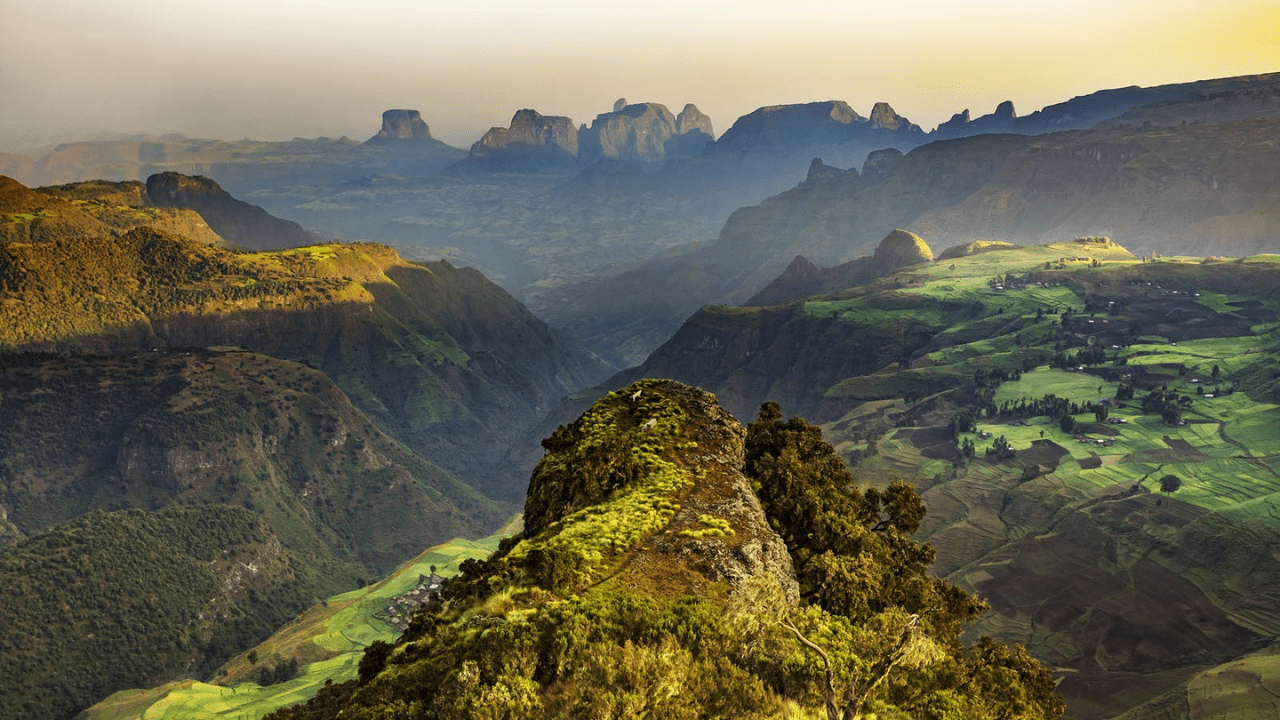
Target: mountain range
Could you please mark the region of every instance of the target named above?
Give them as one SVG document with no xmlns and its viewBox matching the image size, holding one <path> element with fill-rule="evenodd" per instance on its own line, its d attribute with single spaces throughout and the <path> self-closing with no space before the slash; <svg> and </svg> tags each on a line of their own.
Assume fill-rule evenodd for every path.
<svg viewBox="0 0 1280 720">
<path fill-rule="evenodd" d="M 1087 237 L 1049 245 L 972 247 L 932 261 L 921 238 L 894 232 L 881 247 L 915 248 L 917 263 L 825 293 L 786 298 L 778 305 L 703 307 L 642 364 L 567 402 L 558 417 L 570 417 L 598 394 L 645 377 L 667 377 L 708 388 L 730 412 L 743 417 L 769 399 L 821 423 L 858 478 L 877 484 L 903 478 L 919 489 L 930 513 L 919 533 L 938 550 L 938 570 L 950 580 L 990 598 L 993 612 L 978 624 L 994 637 L 1018 641 L 1065 674 L 1059 688 L 1075 718 L 1106 718 L 1149 700 L 1156 704 L 1126 717 L 1209 717 L 1198 714 L 1161 715 L 1156 707 L 1187 707 L 1187 683 L 1200 672 L 1268 646 L 1278 635 L 1271 597 L 1280 568 L 1265 548 L 1273 546 L 1277 404 L 1277 255 L 1215 261 L 1143 260 L 1105 238 Z M 1246 683 L 1238 692 L 1261 699 L 1262 686 Z"/>
<path fill-rule="evenodd" d="M 384 573 L 425 546 L 460 534 L 481 535 L 500 524 L 523 492 L 522 471 L 504 460 L 508 449 L 558 398 L 600 374 L 602 366 L 474 271 L 443 263 L 409 264 L 386 246 L 323 244 L 281 251 L 237 251 L 209 226 L 264 232 L 235 245 L 268 245 L 272 229 L 292 226 L 221 193 L 207 180 L 162 174 L 142 183 L 92 183 L 34 190 L 0 177 L 0 376 L 0 535 L 13 546 L 7 571 L 26 578 L 5 590 L 56 605 L 63 581 L 22 568 L 56 567 L 70 537 L 89 536 L 88 573 L 83 579 L 92 590 L 73 610 L 70 628 L 114 623 L 139 631 L 139 644 L 115 644 L 126 654 L 162 641 L 167 649 L 144 661 L 59 643 L 56 650 L 33 640 L 51 631 L 38 602 L 8 639 L 47 674 L 10 676 L 25 683 L 4 692 L 31 717 L 63 717 L 116 689 L 171 676 L 188 668 L 212 668 L 312 601 Z M 145 623 L 146 602 L 114 606 L 105 599 L 115 563 L 97 555 L 118 545 L 96 545 L 102 532 L 128 547 L 155 542 L 153 524 L 234 523 L 232 536 L 215 535 L 186 561 L 203 582 L 226 588 L 237 565 L 202 570 L 210 557 L 271 549 L 271 568 L 251 595 L 197 594 L 159 622 Z M 146 597 L 163 595 L 178 569 L 129 570 Z M 203 211 L 155 206 L 152 198 L 173 187 L 169 200 L 213 198 Z M 74 692 L 47 692 L 65 674 L 85 678 Z"/>
<path fill-rule="evenodd" d="M 908 153 L 886 150 L 872 153 L 860 169 L 838 170 L 816 160 L 803 183 L 754 207 L 742 208 L 731 215 L 715 241 L 670 249 L 655 258 L 539 295 L 540 314 L 607 354 L 623 350 L 631 361 L 674 331 L 682 319 L 704 304 L 745 302 L 780 275 L 799 255 L 814 266 L 834 266 L 868 254 L 890 229 L 905 228 L 945 248 L 974 241 L 1036 243 L 1089 235 L 1113 236 L 1138 253 L 1242 256 L 1280 249 L 1274 198 L 1280 190 L 1274 142 L 1280 119 L 1268 118 L 1181 127 L 1096 129 L 1034 136 L 990 135 L 930 143 Z"/>
<path fill-rule="evenodd" d="M 1277 384 L 1276 136 L 1280 79 L 1267 75 L 1095 93 L 1020 118 L 1009 103 L 976 120 L 966 111 L 928 134 L 881 102 L 865 117 L 840 100 L 760 108 L 717 137 L 699 110 L 620 101 L 588 125 L 526 109 L 463 152 L 435 140 L 419 111 L 390 109 L 371 139 L 220 143 L 172 137 L 62 146 L 41 159 L 0 158 L 22 177 L 106 177 L 34 188 L 0 176 L 0 568 L 14 620 L 0 642 L 16 664 L 1 693 L 18 717 L 66 717 L 114 691 L 194 675 L 229 684 L 245 679 L 245 651 L 305 607 L 387 573 L 431 543 L 490 533 L 524 501 L 524 530 L 487 561 L 471 561 L 395 644 L 370 645 L 354 677 L 279 717 L 379 716 L 409 707 L 428 715 L 648 712 L 810 717 L 862 709 L 890 716 L 1060 715 L 1050 673 L 1073 718 L 1197 718 L 1264 705 L 1280 623 L 1274 612 Z M 744 620 L 742 605 L 768 609 L 766 624 Z"/>
<path fill-rule="evenodd" d="M 895 226 L 923 234 L 942 246 L 978 240 L 1047 241 L 1064 234 L 1109 234 L 1139 252 L 1179 253 L 1201 233 L 1215 244 L 1196 253 L 1244 255 L 1272 245 L 1265 209 L 1237 207 L 1240 197 L 1269 198 L 1265 156 L 1250 166 L 1257 139 L 1269 131 L 1242 122 L 1278 116 L 1280 81 L 1271 74 L 1092 92 L 1020 117 L 1009 102 L 984 117 L 959 116 L 928 133 L 880 102 L 865 117 L 841 100 L 762 108 L 739 118 L 717 139 L 707 118 L 690 105 L 678 117 L 661 104 L 621 101 L 589 125 L 521 109 L 507 128 L 494 128 L 468 151 L 443 148 L 414 110 L 390 110 L 381 130 L 366 144 L 322 139 L 276 143 L 161 142 L 148 156 L 138 143 L 72 144 L 26 164 L 14 160 L 14 172 L 31 166 L 28 182 L 46 183 L 89 178 L 141 179 L 162 169 L 210 176 L 228 190 L 327 237 L 376 238 L 412 259 L 444 259 L 479 269 L 553 324 L 567 329 L 617 368 L 638 363 L 700 305 L 715 302 L 743 302 L 778 275 L 799 253 L 820 267 L 856 259 Z M 744 247 L 743 219 L 733 213 L 794 188 L 804 193 L 815 158 L 844 175 L 821 171 L 827 187 L 800 228 L 786 230 L 774 252 Z M 1248 149 L 1221 162 L 1181 150 L 1202 144 Z M 1068 195 L 1096 200 L 1063 205 L 1042 182 L 1084 184 Z M 697 152 L 666 147 L 681 137 L 701 146 Z M 991 132 L 1052 137 L 997 140 Z M 823 223 L 795 239 L 788 237 L 814 220 Z M 828 204 L 855 205 L 857 196 L 866 207 L 834 210 Z M 1238 198 L 1219 199 L 1214 182 Z M 601 288 L 633 285 L 625 292 L 601 292 Z M 594 297 L 620 306 L 594 307 Z M 867 189 L 897 175 L 878 192 Z"/>
</svg>

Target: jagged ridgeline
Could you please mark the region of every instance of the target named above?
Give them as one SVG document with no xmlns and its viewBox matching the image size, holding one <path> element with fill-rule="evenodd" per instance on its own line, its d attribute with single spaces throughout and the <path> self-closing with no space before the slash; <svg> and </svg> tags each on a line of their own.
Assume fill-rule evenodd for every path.
<svg viewBox="0 0 1280 720">
<path fill-rule="evenodd" d="M 646 380 L 610 394 L 544 442 L 547 453 L 532 476 L 523 530 L 487 560 L 464 562 L 462 575 L 447 584 L 440 600 L 422 609 L 396 644 L 374 643 L 364 655 L 357 680 L 327 687 L 306 705 L 276 711 L 272 718 L 721 717 L 855 718 L 864 713 L 886 718 L 1056 718 L 1063 712 L 1047 671 L 1020 648 L 983 640 L 972 646 L 959 640 L 963 624 L 983 612 L 983 602 L 926 573 L 933 549 L 910 540 L 925 512 L 919 497 L 904 483 L 878 490 L 859 487 L 817 428 L 769 403 L 745 429 L 706 392 L 672 381 Z"/>
</svg>

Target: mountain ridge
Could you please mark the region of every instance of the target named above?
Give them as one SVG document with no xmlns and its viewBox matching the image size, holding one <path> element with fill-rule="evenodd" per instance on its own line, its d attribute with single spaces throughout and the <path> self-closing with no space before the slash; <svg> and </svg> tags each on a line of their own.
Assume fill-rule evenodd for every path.
<svg viewBox="0 0 1280 720">
<path fill-rule="evenodd" d="M 711 394 L 667 380 L 647 380 L 603 397 L 580 417 L 545 439 L 546 455 L 531 479 L 524 530 L 483 561 L 468 561 L 395 643 L 370 645 L 355 681 L 329 687 L 306 704 L 273 712 L 274 719 L 376 716 L 401 710 L 429 717 L 520 716 L 605 718 L 624 713 L 677 717 L 856 717 L 860 711 L 918 714 L 941 704 L 976 719 L 1012 713 L 1047 720 L 1063 714 L 1047 672 L 1020 649 L 983 640 L 971 650 L 958 641 L 959 624 L 981 612 L 981 602 L 922 574 L 932 551 L 905 538 L 923 511 L 905 485 L 882 491 L 858 489 L 819 431 L 798 417 L 784 423 L 774 404 L 746 429 L 717 406 Z"/>
<path fill-rule="evenodd" d="M 1275 640 L 1280 623 L 1265 607 L 1280 566 L 1259 554 L 1276 532 L 1270 509 L 1280 488 L 1275 479 L 1277 399 L 1277 255 L 1202 260 L 1137 258 L 1106 238 L 1086 237 L 1046 246 L 1009 247 L 905 267 L 871 282 L 767 307 L 708 306 L 696 313 L 643 364 L 567 401 L 562 418 L 604 392 L 646 377 L 671 377 L 715 391 L 724 407 L 741 417 L 765 399 L 774 398 L 819 421 L 858 479 L 880 486 L 896 478 L 912 483 L 931 510 L 918 535 L 936 545 L 938 573 L 989 598 L 994 612 L 977 622 L 981 632 L 1025 643 L 1038 658 L 1065 671 L 1060 687 L 1074 718 L 1105 719 L 1175 689 L 1209 667 L 1229 662 Z"/>
<path fill-rule="evenodd" d="M 409 264 L 387 246 L 327 244 L 270 253 L 234 253 L 142 226 L 119 235 L 84 210 L 98 212 L 101 207 L 69 205 L 60 217 L 0 224 L 0 234 L 67 225 L 74 211 L 88 218 L 48 243 L 1 241 L 0 311 L 9 321 L 0 333 L 0 347 L 8 351 L 135 351 L 153 347 L 232 346 L 255 350 L 325 369 L 362 409 L 386 424 L 412 447 L 493 493 L 510 497 L 520 492 L 518 471 L 504 471 L 497 456 L 561 396 L 603 373 L 597 362 L 478 273 L 443 263 Z M 19 194 L 63 209 L 55 199 Z"/>
</svg>

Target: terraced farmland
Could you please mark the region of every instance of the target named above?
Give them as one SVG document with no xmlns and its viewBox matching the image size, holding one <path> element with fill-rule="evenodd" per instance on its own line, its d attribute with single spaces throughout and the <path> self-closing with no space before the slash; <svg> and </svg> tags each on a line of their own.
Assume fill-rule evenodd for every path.
<svg viewBox="0 0 1280 720">
<path fill-rule="evenodd" d="M 499 539 L 519 526 L 510 525 L 494 535 L 477 541 L 458 539 L 428 549 L 377 584 L 332 597 L 298 617 L 260 645 L 228 662 L 219 672 L 213 684 L 186 679 L 151 689 L 122 691 L 114 694 L 83 713 L 83 720 L 196 720 L 219 717 L 240 720 L 258 719 L 278 708 L 296 704 L 312 697 L 328 682 L 338 683 L 355 678 L 363 649 L 376 640 L 391 642 L 397 634 L 385 620 L 375 617 L 390 601 L 417 586 L 420 576 L 429 574 L 433 566 L 439 575 L 447 577 L 456 573 L 463 559 L 485 557 L 496 549 Z M 246 680 L 256 667 L 289 661 L 298 661 L 299 676 L 282 683 L 265 686 Z"/>
<path fill-rule="evenodd" d="M 1047 262 L 1047 254 L 1066 255 L 1067 246 L 1022 248 L 915 266 L 879 282 L 901 298 L 914 295 L 937 307 L 970 308 L 909 359 L 870 375 L 841 380 L 825 396 L 842 415 L 823 427 L 863 482 L 877 485 L 904 478 L 920 489 L 929 511 L 919 532 L 937 549 L 936 572 L 989 598 L 992 608 L 974 631 L 1026 644 L 1037 656 L 1058 668 L 1073 718 L 1104 718 L 1162 695 L 1218 697 L 1224 671 L 1210 670 L 1280 638 L 1280 510 L 1280 272 L 1272 257 L 1225 262 L 1140 262 L 1116 253 L 1097 262 Z M 1261 682 L 1248 681 L 1229 692 L 1260 692 Z"/>
</svg>

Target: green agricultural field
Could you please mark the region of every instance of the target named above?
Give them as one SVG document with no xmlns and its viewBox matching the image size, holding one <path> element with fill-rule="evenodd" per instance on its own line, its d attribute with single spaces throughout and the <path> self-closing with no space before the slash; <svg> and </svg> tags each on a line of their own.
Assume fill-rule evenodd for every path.
<svg viewBox="0 0 1280 720">
<path fill-rule="evenodd" d="M 260 718 L 280 707 L 296 704 L 312 697 L 327 682 L 342 682 L 354 678 L 364 648 L 376 640 L 393 641 L 397 634 L 386 622 L 373 616 L 391 599 L 410 590 L 435 566 L 437 573 L 447 577 L 457 573 L 459 564 L 465 559 L 486 557 L 496 549 L 500 538 L 518 530 L 518 518 L 492 536 L 476 541 L 458 539 L 430 548 L 378 583 L 329 598 L 323 604 L 312 608 L 253 649 L 258 665 L 293 658 L 299 660 L 300 674 L 287 682 L 264 687 L 247 680 L 229 687 L 186 679 L 151 689 L 119 691 L 84 712 L 82 720 L 194 720 L 220 717 L 244 720 Z M 219 672 L 222 683 L 245 677 L 254 667 L 246 652 L 226 664 Z"/>
<path fill-rule="evenodd" d="M 1245 337 L 1211 338 L 1185 341 L 1175 345 L 1166 343 L 1135 344 L 1128 347 L 1124 354 L 1129 365 L 1141 366 L 1162 365 L 1183 365 L 1188 371 L 1188 378 L 1195 377 L 1206 383 L 1212 383 L 1212 367 L 1218 364 L 1220 372 L 1230 374 L 1264 358 L 1264 349 L 1274 344 L 1274 337 L 1254 335 Z"/>
<path fill-rule="evenodd" d="M 1248 263 L 1257 263 L 1280 264 L 1280 254 L 1260 254 L 1258 255 L 1250 256 L 1243 259 L 1243 262 Z"/>
<path fill-rule="evenodd" d="M 1075 402 L 1096 402 L 1101 399 L 1114 397 L 1118 383 L 1104 380 L 1086 373 L 1052 368 L 1042 368 L 1022 374 L 1019 380 L 1002 383 L 996 390 L 995 401 L 997 405 L 1025 398 L 1029 400 L 1041 398 L 1049 394 Z"/>
<path fill-rule="evenodd" d="M 930 302 L 906 303 L 900 308 L 876 308 L 861 298 L 847 300 L 813 301 L 805 302 L 803 306 L 803 314 L 814 317 L 835 317 L 843 321 L 876 328 L 892 328 L 903 324 L 916 323 L 935 325 L 943 324 L 943 314 L 941 310 Z"/>
</svg>

